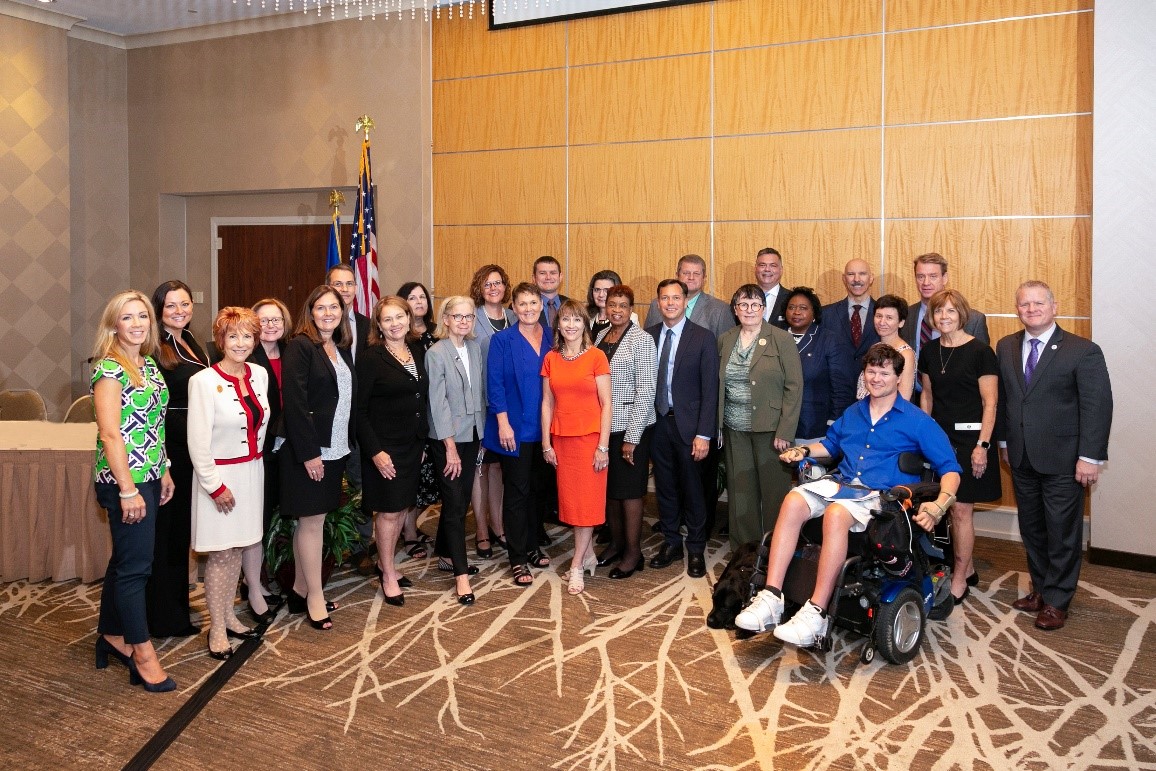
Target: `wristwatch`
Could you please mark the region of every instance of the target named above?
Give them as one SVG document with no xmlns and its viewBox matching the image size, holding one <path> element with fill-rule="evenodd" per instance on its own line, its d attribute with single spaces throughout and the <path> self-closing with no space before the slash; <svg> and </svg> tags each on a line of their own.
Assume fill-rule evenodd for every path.
<svg viewBox="0 0 1156 771">
<path fill-rule="evenodd" d="M 977 446 L 982 448 L 986 450 L 991 448 L 991 443 L 988 441 L 979 440 L 976 444 Z"/>
<path fill-rule="evenodd" d="M 606 453 L 608 453 L 610 447 L 606 446 L 596 446 L 596 451 Z"/>
</svg>

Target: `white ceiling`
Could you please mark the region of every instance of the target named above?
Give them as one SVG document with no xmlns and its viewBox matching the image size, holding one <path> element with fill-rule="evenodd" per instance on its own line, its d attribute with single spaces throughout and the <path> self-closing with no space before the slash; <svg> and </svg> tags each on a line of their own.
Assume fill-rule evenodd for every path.
<svg viewBox="0 0 1156 771">
<path fill-rule="evenodd" d="M 359 5 L 367 18 L 372 7 L 376 6 L 379 14 L 387 7 L 398 8 L 398 0 L 321 0 L 321 18 L 318 19 L 318 0 L 56 0 L 50 3 L 43 3 L 36 0 L 0 0 L 82 20 L 79 25 L 118 36 L 144 35 L 231 22 L 236 22 L 290 13 L 290 4 L 295 15 L 303 16 L 306 5 L 313 20 L 328 20 L 332 18 L 357 18 Z M 416 0 L 417 14 L 421 19 L 423 2 L 433 7 L 437 0 Z M 410 0 L 404 0 L 405 16 L 409 16 Z"/>
</svg>

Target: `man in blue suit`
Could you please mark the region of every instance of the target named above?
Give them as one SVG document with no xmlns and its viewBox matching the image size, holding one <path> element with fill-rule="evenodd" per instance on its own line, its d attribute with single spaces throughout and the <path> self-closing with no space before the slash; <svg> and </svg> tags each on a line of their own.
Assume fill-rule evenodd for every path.
<svg viewBox="0 0 1156 771">
<path fill-rule="evenodd" d="M 677 279 L 666 279 L 658 284 L 657 300 L 663 321 L 647 329 L 655 338 L 659 353 L 655 404 L 658 417 L 651 449 L 655 475 L 655 485 L 664 544 L 649 563 L 652 568 L 665 568 L 684 556 L 683 539 L 678 530 L 680 513 L 684 514 L 686 527 L 687 574 L 692 577 L 704 577 L 707 515 L 698 465 L 707 456 L 711 443 L 717 434 L 717 416 L 719 360 L 715 335 L 685 317 L 688 287 Z"/>
<path fill-rule="evenodd" d="M 842 348 L 853 358 L 847 368 L 855 372 L 861 372 L 863 358 L 869 348 L 881 340 L 873 324 L 875 301 L 869 294 L 875 278 L 866 260 L 855 258 L 846 263 L 842 278 L 848 294 L 846 298 L 824 306 L 822 310 L 823 327 L 834 329 L 839 339 L 848 343 Z"/>
</svg>

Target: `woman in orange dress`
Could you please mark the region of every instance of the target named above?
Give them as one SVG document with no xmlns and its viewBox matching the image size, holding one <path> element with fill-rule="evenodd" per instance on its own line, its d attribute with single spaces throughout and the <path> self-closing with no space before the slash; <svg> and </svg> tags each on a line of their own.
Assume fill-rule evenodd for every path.
<svg viewBox="0 0 1156 771">
<path fill-rule="evenodd" d="M 568 593 L 577 594 L 584 590 L 584 571 L 593 575 L 597 561 L 592 544 L 592 528 L 604 523 L 605 516 L 611 418 L 611 383 L 609 363 L 604 353 L 593 345 L 588 314 L 579 302 L 568 300 L 559 309 L 556 319 L 553 350 L 547 353 L 543 363 L 542 439 L 544 460 L 556 467 L 559 501 L 559 519 L 574 528 L 575 545 L 569 578 Z"/>
</svg>

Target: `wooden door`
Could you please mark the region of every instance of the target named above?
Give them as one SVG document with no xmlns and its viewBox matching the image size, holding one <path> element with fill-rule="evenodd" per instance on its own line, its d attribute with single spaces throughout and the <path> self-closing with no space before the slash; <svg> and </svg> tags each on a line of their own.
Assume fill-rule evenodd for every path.
<svg viewBox="0 0 1156 771">
<path fill-rule="evenodd" d="M 217 260 L 217 295 L 219 307 L 238 305 L 247 307 L 264 297 L 277 297 L 288 306 L 295 322 L 310 291 L 324 281 L 328 244 L 331 228 L 329 224 L 307 225 L 220 225 L 217 232 L 221 242 Z M 341 227 L 341 246 L 342 260 L 347 262 L 352 226 L 344 223 Z"/>
</svg>

